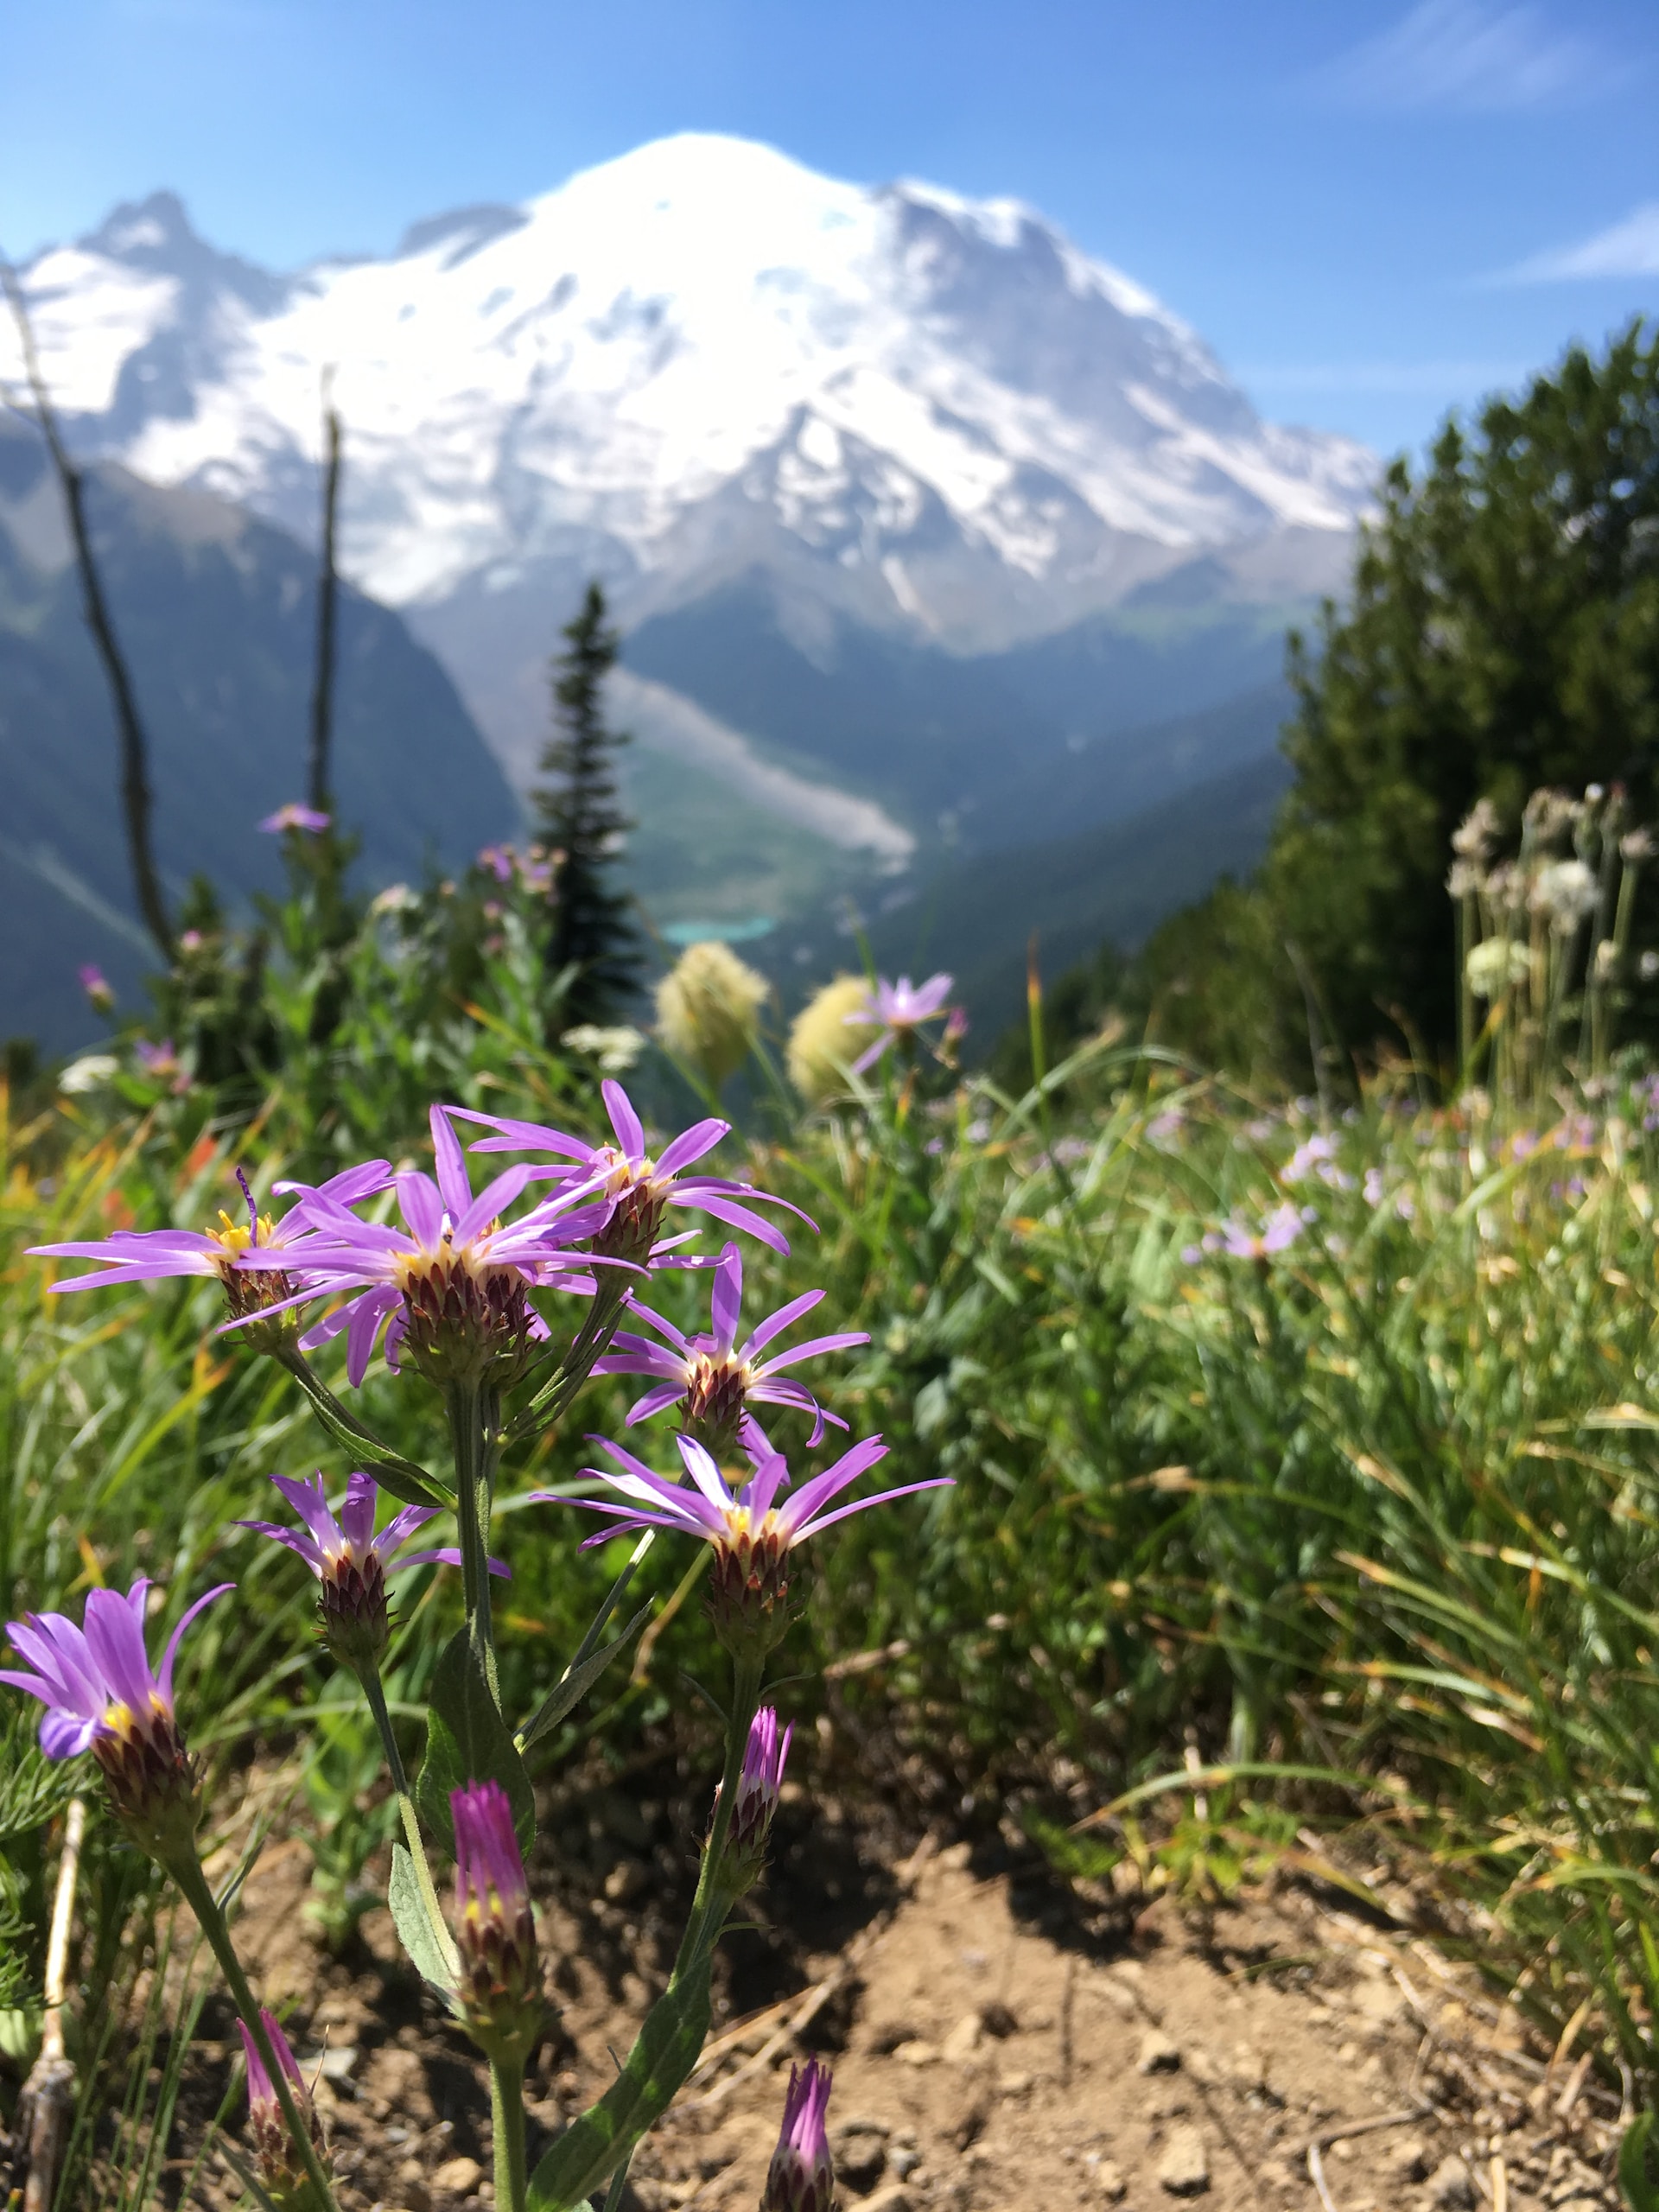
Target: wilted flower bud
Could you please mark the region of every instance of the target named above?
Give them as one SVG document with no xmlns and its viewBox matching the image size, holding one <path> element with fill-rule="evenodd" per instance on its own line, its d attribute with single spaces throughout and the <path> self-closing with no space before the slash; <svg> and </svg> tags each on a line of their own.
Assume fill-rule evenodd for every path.
<svg viewBox="0 0 1659 2212">
<path fill-rule="evenodd" d="M 779 2139 L 770 2165 L 760 2212 L 830 2212 L 834 2194 L 834 2174 L 825 2123 L 832 2082 L 830 2069 L 810 2058 L 803 2070 L 791 2068 Z"/>
<path fill-rule="evenodd" d="M 764 1868 L 767 1839 L 779 1801 L 783 1773 L 792 1735 L 792 1724 L 779 1733 L 776 1710 L 765 1706 L 755 1715 L 749 1732 L 720 1872 L 721 1885 L 730 1897 L 741 1896 L 752 1887 Z"/>
<path fill-rule="evenodd" d="M 262 2183 L 280 2212 L 311 2212 L 315 2198 L 286 2122 L 270 2075 L 245 2022 L 237 2022 L 245 2054 L 251 2131 Z M 308 2087 L 280 2026 L 270 2011 L 262 2007 L 259 2013 L 278 2064 L 288 2082 L 292 2099 L 308 2128 L 313 2145 L 321 2155 L 325 2148 L 319 2122 Z"/>
<path fill-rule="evenodd" d="M 806 1104 L 817 1107 L 848 1092 L 847 1069 L 881 1033 L 877 1019 L 858 1020 L 869 1001 L 869 985 L 861 976 L 836 977 L 817 994 L 798 1015 L 790 1033 L 785 1063 L 790 1081 Z"/>
<path fill-rule="evenodd" d="M 671 972 L 658 984 L 656 995 L 659 1038 L 671 1052 L 695 1065 L 717 1091 L 749 1056 L 757 1040 L 759 1011 L 769 991 L 765 979 L 739 959 L 724 943 L 715 940 L 689 945 Z"/>
<path fill-rule="evenodd" d="M 456 2008 L 474 2039 L 493 2058 L 522 2061 L 538 2033 L 545 2011 L 534 1925 L 524 1870 L 508 1799 L 499 1783 L 486 1780 L 450 1793 L 456 1847 L 455 1907 L 460 1974 Z"/>
</svg>

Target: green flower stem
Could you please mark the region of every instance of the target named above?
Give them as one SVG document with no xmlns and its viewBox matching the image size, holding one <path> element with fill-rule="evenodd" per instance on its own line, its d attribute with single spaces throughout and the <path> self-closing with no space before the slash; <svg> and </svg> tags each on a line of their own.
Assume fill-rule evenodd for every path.
<svg viewBox="0 0 1659 2212">
<path fill-rule="evenodd" d="M 607 1350 L 622 1317 L 629 1277 L 624 1269 L 596 1268 L 597 1287 L 582 1325 L 555 1375 L 516 1415 L 506 1435 L 509 1441 L 522 1442 L 560 1419 L 588 1378 L 597 1358 Z"/>
<path fill-rule="evenodd" d="M 676 1965 L 676 1975 L 682 1974 L 717 1935 L 725 1904 L 718 1888 L 718 1874 L 732 1821 L 745 1751 L 760 1698 L 764 1673 L 764 1658 L 747 1656 L 734 1661 L 733 1701 L 728 1721 L 725 1764 L 709 1834 L 705 1846 L 697 1888 Z"/>
<path fill-rule="evenodd" d="M 320 2212 L 338 2212 L 337 2200 L 304 2121 L 295 2103 L 286 2073 L 278 2059 L 230 1938 L 227 1924 L 194 1850 L 162 1863 L 193 1910 L 222 1971 L 237 2010 L 269 2075 L 293 2142 L 317 2197 Z"/>
<path fill-rule="evenodd" d="M 527 2159 L 523 2087 L 524 2064 L 522 2058 L 491 2060 L 491 2088 L 495 2200 L 497 2212 L 524 2212 L 527 2190 Z"/>
<path fill-rule="evenodd" d="M 488 1554 L 489 1533 L 496 1463 L 500 1446 L 499 1395 L 491 1388 L 478 1382 L 454 1382 L 446 1390 L 456 1478 L 456 1509 L 461 1536 L 464 1597 L 470 1642 L 499 1712 L 500 1697 L 493 1641 Z"/>
<path fill-rule="evenodd" d="M 381 1738 L 424 1910 L 441 1955 L 453 1980 L 459 1977 L 459 1961 L 452 1937 L 440 1906 L 406 1774 L 392 1727 L 378 1669 L 365 1665 L 358 1674 Z"/>
</svg>

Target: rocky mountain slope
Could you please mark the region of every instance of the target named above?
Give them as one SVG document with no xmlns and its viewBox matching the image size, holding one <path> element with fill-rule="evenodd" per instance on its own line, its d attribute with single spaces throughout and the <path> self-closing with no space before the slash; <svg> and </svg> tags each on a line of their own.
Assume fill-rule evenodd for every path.
<svg viewBox="0 0 1659 2212">
<path fill-rule="evenodd" d="M 232 906 L 281 882 L 280 854 L 257 821 L 301 792 L 308 710 L 315 579 L 314 556 L 283 532 L 197 491 L 160 491 L 109 465 L 90 473 L 86 504 L 106 589 L 151 739 L 156 852 L 175 899 L 197 869 L 207 871 Z M 74 977 L 82 962 L 100 964 L 129 999 L 154 957 L 135 912 L 118 799 L 116 740 L 107 691 L 85 628 L 59 493 L 38 438 L 15 417 L 0 414 L 0 1033 L 29 1033 L 65 1049 L 97 1033 Z M 341 813 L 363 837 L 358 879 L 368 886 L 467 861 L 481 843 L 516 831 L 519 809 L 447 675 L 394 613 L 346 588 L 340 607 L 334 767 Z"/>
</svg>

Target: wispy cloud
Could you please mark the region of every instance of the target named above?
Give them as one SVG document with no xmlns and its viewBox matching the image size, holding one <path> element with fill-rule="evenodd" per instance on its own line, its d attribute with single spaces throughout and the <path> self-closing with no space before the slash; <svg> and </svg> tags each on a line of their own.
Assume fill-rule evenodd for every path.
<svg viewBox="0 0 1659 2212">
<path fill-rule="evenodd" d="M 1538 4 L 1493 5 L 1490 0 L 1421 0 L 1393 28 L 1351 49 L 1316 73 L 1315 88 L 1345 104 L 1395 111 L 1512 111 L 1540 107 L 1601 90 L 1617 79 L 1610 60 L 1588 39 L 1551 29 Z"/>
<path fill-rule="evenodd" d="M 1659 200 L 1641 205 L 1623 220 L 1573 245 L 1541 251 L 1490 281 L 1498 284 L 1529 284 L 1592 279 L 1624 278 L 1659 276 Z"/>
</svg>

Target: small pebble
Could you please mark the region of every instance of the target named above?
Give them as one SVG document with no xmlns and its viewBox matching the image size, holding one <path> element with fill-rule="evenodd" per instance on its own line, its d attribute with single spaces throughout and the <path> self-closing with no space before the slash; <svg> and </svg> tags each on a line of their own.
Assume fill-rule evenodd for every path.
<svg viewBox="0 0 1659 2212">
<path fill-rule="evenodd" d="M 1454 2155 L 1444 2158 L 1430 2177 L 1428 2186 L 1430 2201 L 1439 2212 L 1471 2212 L 1476 2202 L 1476 2191 L 1468 2167 L 1460 2158 Z"/>
<path fill-rule="evenodd" d="M 1177 2045 L 1159 2030 L 1149 2030 L 1142 2038 L 1138 2062 L 1138 2070 L 1142 2075 L 1176 2071 L 1181 2065 L 1181 2054 Z"/>
<path fill-rule="evenodd" d="M 439 2189 L 453 2195 L 464 2196 L 475 2190 L 483 2177 L 483 2168 L 476 2159 L 462 2155 L 451 2159 L 438 2167 L 431 2176 L 432 2182 Z"/>
<path fill-rule="evenodd" d="M 1173 2128 L 1157 2167 L 1157 2179 L 1161 2188 L 1169 2195 L 1184 2197 L 1198 2196 L 1207 2191 L 1211 2184 L 1206 2148 L 1198 2127 L 1185 2123 Z"/>
</svg>

